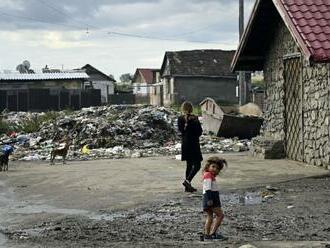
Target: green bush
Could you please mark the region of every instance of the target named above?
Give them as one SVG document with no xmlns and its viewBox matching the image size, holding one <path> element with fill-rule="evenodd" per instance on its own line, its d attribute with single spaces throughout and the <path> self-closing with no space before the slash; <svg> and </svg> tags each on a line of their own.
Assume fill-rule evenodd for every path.
<svg viewBox="0 0 330 248">
<path fill-rule="evenodd" d="M 197 105 L 193 106 L 193 114 L 199 116 L 203 115 L 202 114 L 201 107 L 200 105 Z M 171 108 L 176 111 L 179 112 L 181 112 L 181 105 L 174 104 L 170 106 L 172 107 Z"/>
<path fill-rule="evenodd" d="M 0 134 L 6 133 L 11 130 L 9 123 L 1 119 L 0 120 Z"/>
<path fill-rule="evenodd" d="M 19 131 L 21 131 L 25 133 L 29 133 L 38 132 L 43 124 L 47 122 L 52 122 L 56 120 L 56 119 L 59 115 L 57 112 L 51 111 L 46 113 L 42 115 L 33 115 L 33 116 L 22 121 L 19 126 Z"/>
</svg>

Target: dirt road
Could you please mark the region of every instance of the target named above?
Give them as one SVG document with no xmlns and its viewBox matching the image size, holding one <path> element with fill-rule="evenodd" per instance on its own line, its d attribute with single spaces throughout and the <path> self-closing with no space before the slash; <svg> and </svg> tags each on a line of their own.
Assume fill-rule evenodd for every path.
<svg viewBox="0 0 330 248">
<path fill-rule="evenodd" d="M 184 164 L 169 157 L 151 158 L 70 162 L 66 165 L 50 166 L 44 163 L 16 163 L 11 165 L 9 173 L 0 173 L 0 247 L 56 247 L 112 247 L 173 245 L 178 246 L 200 246 L 198 239 L 202 224 L 202 215 L 200 211 L 201 194 L 184 194 L 181 186 Z M 261 242 L 258 247 L 271 247 L 275 241 L 288 240 L 314 240 L 315 247 L 325 247 L 325 241 L 329 241 L 330 221 L 329 203 L 330 195 L 330 186 L 327 171 L 286 160 L 269 161 L 253 159 L 243 154 L 228 154 L 224 155 L 229 162 L 229 167 L 219 179 L 222 190 L 222 198 L 227 217 L 223 230 L 229 237 L 228 247 L 235 247 L 246 242 Z M 265 186 L 270 184 L 278 188 L 269 199 L 260 198 L 260 193 L 266 191 Z M 193 183 L 201 190 L 200 176 Z M 315 179 L 305 177 L 317 176 Z M 217 244 L 206 244 L 212 246 Z"/>
</svg>

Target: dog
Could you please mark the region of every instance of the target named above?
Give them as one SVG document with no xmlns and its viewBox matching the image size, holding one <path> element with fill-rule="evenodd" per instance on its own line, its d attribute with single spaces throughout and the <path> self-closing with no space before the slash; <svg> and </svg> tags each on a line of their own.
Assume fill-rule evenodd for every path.
<svg viewBox="0 0 330 248">
<path fill-rule="evenodd" d="M 55 148 L 51 151 L 51 153 L 50 164 L 52 165 L 56 164 L 54 162 L 55 157 L 57 156 L 61 156 L 63 164 L 66 164 L 66 162 L 65 162 L 68 151 L 71 144 L 72 143 L 67 140 L 66 140 L 63 147 Z"/>
<path fill-rule="evenodd" d="M 4 145 L 0 150 L 0 171 L 8 171 L 9 157 L 9 156 L 13 151 L 13 147 L 9 145 Z"/>
</svg>

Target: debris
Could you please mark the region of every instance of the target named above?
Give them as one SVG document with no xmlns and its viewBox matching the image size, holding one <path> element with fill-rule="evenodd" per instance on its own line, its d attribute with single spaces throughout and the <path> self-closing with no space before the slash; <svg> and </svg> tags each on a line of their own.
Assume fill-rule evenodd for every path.
<svg viewBox="0 0 330 248">
<path fill-rule="evenodd" d="M 283 140 L 279 140 L 268 137 L 262 136 L 257 136 L 252 139 L 252 142 L 250 151 L 253 156 L 264 159 L 281 159 L 286 157 L 284 146 L 284 142 Z"/>
<path fill-rule="evenodd" d="M 261 193 L 262 198 L 266 199 L 273 198 L 274 197 L 274 193 L 272 193 L 268 191 L 265 191 Z"/>
<path fill-rule="evenodd" d="M 234 105 L 224 106 L 226 105 L 218 105 L 214 99 L 210 98 L 206 98 L 200 103 L 204 122 L 203 127 L 206 131 L 211 132 L 221 137 L 229 138 L 238 137 L 241 139 L 250 139 L 255 136 L 259 135 L 261 127 L 263 123 L 262 113 L 260 109 L 256 104 L 250 103 L 246 105 L 239 108 Z"/>
<path fill-rule="evenodd" d="M 256 246 L 249 244 L 245 244 L 247 245 L 243 245 L 238 248 L 258 248 Z"/>
<path fill-rule="evenodd" d="M 269 185 L 267 185 L 266 188 L 267 190 L 277 192 L 275 191 L 279 191 L 279 188 Z"/>
<path fill-rule="evenodd" d="M 245 192 L 244 200 L 244 204 L 247 205 L 251 205 L 260 204 L 262 202 L 262 198 L 259 193 L 253 192 L 247 192 L 246 194 Z"/>
<path fill-rule="evenodd" d="M 17 129 L 14 135 L 0 134 L 0 144 L 13 144 L 15 148 L 15 152 L 10 159 L 15 160 L 21 160 L 25 161 L 38 160 L 49 160 L 51 150 L 60 143 L 65 137 L 69 138 L 72 144 L 67 155 L 68 160 L 80 160 L 106 158 L 118 159 L 123 158 L 135 158 L 156 156 L 173 155 L 178 159 L 181 151 L 181 146 L 179 133 L 177 127 L 177 120 L 179 113 L 169 108 L 139 105 L 113 105 L 109 106 L 92 107 L 70 112 L 66 111 L 55 112 L 57 114 L 45 113 L 15 112 L 4 113 L 3 118 L 13 127 Z M 225 139 L 214 136 L 203 134 L 200 139 L 201 149 L 203 153 L 215 153 L 247 151 L 251 143 L 249 140 L 240 140 L 237 138 L 229 139 Z M 38 123 L 38 128 L 28 129 L 37 131 L 29 133 L 25 133 L 23 128 L 17 128 L 28 124 L 30 120 L 39 120 L 43 120 Z"/>
<path fill-rule="evenodd" d="M 175 158 L 176 160 L 180 160 L 181 162 L 181 155 L 176 155 Z"/>
<path fill-rule="evenodd" d="M 84 145 L 82 149 L 81 150 L 82 154 L 88 154 L 86 155 L 90 154 L 90 148 L 89 150 L 88 145 Z"/>
</svg>

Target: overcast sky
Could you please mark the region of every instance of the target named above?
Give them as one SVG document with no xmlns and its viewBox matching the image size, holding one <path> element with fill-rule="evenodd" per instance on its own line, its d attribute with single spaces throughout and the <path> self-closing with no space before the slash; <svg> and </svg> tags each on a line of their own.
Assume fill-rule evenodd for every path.
<svg viewBox="0 0 330 248">
<path fill-rule="evenodd" d="M 236 49 L 238 44 L 238 0 L 55 0 L 0 0 L 0 70 L 7 69 L 14 70 L 17 65 L 26 59 L 30 61 L 33 69 L 40 69 L 46 65 L 52 68 L 62 68 L 69 69 L 81 67 L 88 63 L 108 74 L 113 74 L 117 80 L 121 74 L 128 72 L 133 73 L 137 67 L 160 68 L 165 51 L 200 49 Z M 245 0 L 245 15 L 246 23 L 255 0 Z"/>
</svg>

